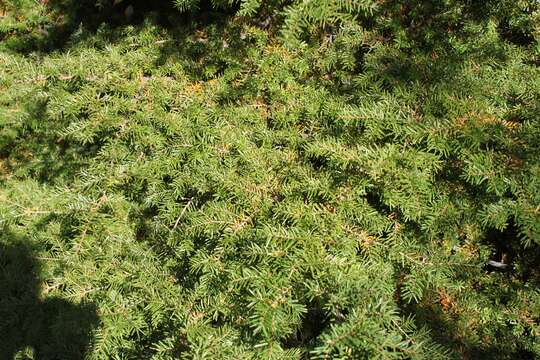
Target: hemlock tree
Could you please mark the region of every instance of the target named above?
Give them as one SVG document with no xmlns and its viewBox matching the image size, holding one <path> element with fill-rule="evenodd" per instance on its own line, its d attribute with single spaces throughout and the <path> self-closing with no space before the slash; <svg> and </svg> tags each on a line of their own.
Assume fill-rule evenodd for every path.
<svg viewBox="0 0 540 360">
<path fill-rule="evenodd" d="M 37 305 L 58 298 L 82 318 L 92 319 L 91 306 L 101 321 L 88 322 L 68 350 L 33 341 L 32 322 L 16 316 L 0 323 L 0 331 L 18 325 L 23 330 L 3 341 L 21 350 L 18 356 L 91 358 L 332 359 L 383 358 L 533 358 L 540 355 L 540 140 L 539 3 L 533 2 L 424 1 L 420 2 L 370 1 L 164 1 L 150 8 L 137 1 L 55 1 L 44 2 L 8 1 L 0 25 L 0 218 L 2 251 L 24 245 L 35 258 Z M 35 305 L 32 309 L 43 318 L 54 344 L 59 344 L 75 319 L 57 319 L 53 310 Z M 3 297 L 15 313 L 25 311 L 26 298 L 14 286 L 14 278 Z M 7 250 L 0 270 L 12 274 L 14 265 Z M 126 6 L 133 6 L 134 19 L 122 19 Z M 91 342 L 82 332 L 91 327 Z"/>
</svg>

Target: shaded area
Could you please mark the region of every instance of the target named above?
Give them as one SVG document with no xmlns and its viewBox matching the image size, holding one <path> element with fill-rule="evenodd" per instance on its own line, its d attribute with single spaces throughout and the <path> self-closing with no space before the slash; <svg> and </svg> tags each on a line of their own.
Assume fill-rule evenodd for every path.
<svg viewBox="0 0 540 360">
<path fill-rule="evenodd" d="M 445 312 L 440 306 L 436 306 L 423 304 L 411 306 L 410 312 L 415 314 L 416 323 L 429 329 L 431 335 L 435 341 L 447 348 L 454 350 L 455 358 L 468 359 L 512 359 L 531 360 L 535 359 L 534 353 L 526 348 L 526 344 L 517 336 L 513 336 L 509 330 L 500 329 L 500 336 L 506 336 L 509 341 L 503 344 L 495 345 L 487 345 L 484 343 L 478 343 L 478 339 L 464 336 L 463 330 L 456 326 L 457 322 L 456 315 L 452 315 Z M 513 347 L 507 346 L 508 343 L 512 343 Z"/>
<path fill-rule="evenodd" d="M 173 1 L 167 0 L 146 1 L 142 0 L 129 0 L 105 2 L 97 2 L 93 0 L 49 0 L 44 3 L 43 12 L 38 20 L 31 20 L 25 30 L 0 31 L 0 39 L 8 49 L 23 54 L 29 54 L 36 51 L 46 53 L 69 49 L 74 44 L 97 34 L 101 28 L 116 29 L 128 25 L 139 25 L 147 21 L 166 29 L 170 29 L 185 25 L 190 25 L 198 23 L 207 24 L 224 21 L 238 10 L 237 5 L 227 9 L 215 9 L 210 1 L 202 1 L 195 11 L 179 12 Z"/>
<path fill-rule="evenodd" d="M 487 230 L 482 244 L 491 251 L 489 259 L 508 265 L 501 269 L 486 265 L 473 268 L 460 268 L 458 277 L 468 288 L 459 294 L 452 293 L 441 287 L 418 303 L 404 303 L 398 294 L 400 308 L 404 315 L 413 316 L 418 327 L 429 329 L 431 335 L 436 342 L 451 350 L 458 358 L 469 359 L 518 359 L 531 360 L 537 358 L 531 347 L 531 342 L 535 342 L 533 334 L 538 318 L 534 311 L 534 304 L 528 309 L 516 310 L 516 299 L 523 297 L 523 293 L 538 288 L 540 281 L 539 265 L 540 261 L 540 252 L 538 248 L 525 246 L 519 238 L 519 234 L 514 219 L 510 219 L 505 230 Z M 471 321 L 483 307 L 485 317 L 491 317 L 489 323 L 478 323 L 477 320 Z M 494 321 L 494 315 L 484 311 L 489 306 L 495 313 L 508 314 L 503 320 Z M 462 306 L 471 295 L 475 299 L 475 303 L 467 308 Z M 524 323 L 519 323 L 513 320 L 513 316 L 519 316 Z"/>
<path fill-rule="evenodd" d="M 525 246 L 519 238 L 519 229 L 512 217 L 508 222 L 507 227 L 503 230 L 490 229 L 486 234 L 484 242 L 492 251 L 490 259 L 508 265 L 504 272 L 509 278 L 517 279 L 526 283 L 530 283 L 537 287 L 540 285 L 540 247 Z M 495 268 L 486 266 L 485 270 L 488 272 L 498 271 Z"/>
<path fill-rule="evenodd" d="M 42 298 L 41 282 L 39 277 L 40 267 L 32 254 L 32 250 L 23 239 L 19 239 L 4 229 L 0 242 L 0 335 L 0 359 L 12 359 L 21 351 L 32 349 L 34 359 L 82 359 L 91 341 L 91 331 L 99 322 L 95 307 L 91 304 L 76 305 L 63 299 L 51 297 L 47 298 Z"/>
<path fill-rule="evenodd" d="M 165 0 L 148 2 L 144 1 L 123 1 L 116 4 L 112 2 L 108 3 L 98 3 L 94 0 L 50 0 L 43 3 L 40 19 L 31 24 L 34 28 L 29 28 L 24 31 L 17 30 L 0 33 L 0 40 L 4 42 L 6 47 L 14 51 L 26 54 L 36 51 L 49 52 L 60 50 L 68 46 L 74 32 L 82 28 L 87 30 L 88 35 L 96 33 L 101 24 L 106 23 L 113 28 L 128 24 L 142 23 L 143 16 L 152 16 L 166 25 L 167 18 L 164 14 L 170 13 L 174 10 L 170 1 Z M 138 8 L 130 16 L 126 16 L 126 8 L 130 6 Z"/>
<path fill-rule="evenodd" d="M 4 167 L 10 172 L 20 175 L 25 174 L 43 183 L 54 183 L 60 179 L 72 180 L 80 170 L 86 166 L 89 159 L 94 156 L 103 144 L 99 142 L 84 144 L 77 143 L 68 139 L 62 138 L 59 132 L 65 127 L 65 123 L 58 121 L 51 121 L 47 113 L 47 102 L 37 98 L 24 99 L 23 108 L 27 117 L 15 123 L 0 124 L 0 159 L 4 159 Z"/>
<path fill-rule="evenodd" d="M 288 338 L 282 341 L 284 348 L 291 349 L 297 347 L 312 348 L 316 343 L 317 339 L 329 325 L 329 319 L 325 313 L 322 305 L 319 301 L 315 300 L 308 304 L 308 308 L 307 313 L 303 316 L 301 324 L 295 333 L 290 335 Z"/>
</svg>

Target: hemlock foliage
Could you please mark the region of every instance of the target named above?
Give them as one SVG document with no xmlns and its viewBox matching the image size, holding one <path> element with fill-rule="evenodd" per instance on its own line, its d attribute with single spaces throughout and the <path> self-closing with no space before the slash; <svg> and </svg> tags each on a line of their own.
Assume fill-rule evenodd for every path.
<svg viewBox="0 0 540 360">
<path fill-rule="evenodd" d="M 538 1 L 336 1 L 181 0 L 147 3 L 135 1 L 8 1 L 0 6 L 0 282 L 1 348 L 20 358 L 53 358 L 258 359 L 360 359 L 533 358 L 540 355 L 540 64 L 540 14 Z"/>
</svg>

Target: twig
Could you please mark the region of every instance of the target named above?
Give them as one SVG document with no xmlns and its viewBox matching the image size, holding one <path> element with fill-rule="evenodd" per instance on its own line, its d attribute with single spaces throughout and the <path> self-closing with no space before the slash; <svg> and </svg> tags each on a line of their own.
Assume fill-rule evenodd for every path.
<svg viewBox="0 0 540 360">
<path fill-rule="evenodd" d="M 190 198 L 188 202 L 184 207 L 178 218 L 177 218 L 175 223 L 173 227 L 173 230 L 176 229 L 179 223 L 179 222 L 191 204 L 193 200 L 193 196 L 192 198 Z"/>
</svg>

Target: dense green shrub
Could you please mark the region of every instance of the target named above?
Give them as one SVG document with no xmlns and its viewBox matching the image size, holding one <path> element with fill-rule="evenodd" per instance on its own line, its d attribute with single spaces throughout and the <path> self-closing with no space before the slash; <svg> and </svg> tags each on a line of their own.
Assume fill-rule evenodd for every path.
<svg viewBox="0 0 540 360">
<path fill-rule="evenodd" d="M 27 301 L 40 316 L 58 316 L 46 306 L 53 300 L 87 320 L 81 329 L 92 329 L 88 358 L 277 358 L 533 358 L 540 355 L 540 83 L 537 2 L 424 1 L 420 2 L 370 1 L 175 1 L 176 6 L 190 16 L 167 11 L 168 23 L 158 25 L 152 13 L 139 24 L 122 18 L 125 6 L 143 6 L 126 0 L 119 2 L 80 2 L 75 10 L 70 0 L 38 6 L 33 2 L 11 1 L 0 24 L 0 251 L 0 272 L 14 274 L 12 259 L 22 244 L 36 260 L 35 287 L 19 294 L 10 275 L 0 276 L 7 301 L 0 306 L 22 312 Z M 77 342 L 68 350 L 48 346 L 12 332 L 0 346 L 32 347 L 36 357 L 80 357 L 85 348 Z M 44 320 L 54 345 L 62 342 L 69 320 Z M 0 329 L 28 327 L 29 318 L 0 321 Z M 228 17 L 202 16 L 202 12 L 226 8 Z M 150 10 L 161 16 L 169 4 Z"/>
</svg>

